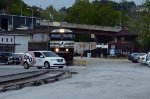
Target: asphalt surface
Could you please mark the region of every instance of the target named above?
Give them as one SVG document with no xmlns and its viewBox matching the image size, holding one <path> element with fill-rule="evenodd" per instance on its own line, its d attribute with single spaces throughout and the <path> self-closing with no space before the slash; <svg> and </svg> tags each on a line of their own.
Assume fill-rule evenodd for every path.
<svg viewBox="0 0 150 99">
<path fill-rule="evenodd" d="M 24 67 L 20 65 L 10 65 L 0 64 L 0 76 L 8 75 L 20 73 L 27 72 L 35 71 L 44 70 L 48 70 L 43 67 L 42 69 L 38 69 L 35 67 L 31 67 L 28 69 L 24 69 Z M 57 67 L 52 68 L 49 70 L 65 70 L 69 67 L 65 66 L 67 67 L 62 68 L 64 69 L 60 69 Z"/>
<path fill-rule="evenodd" d="M 86 64 L 83 66 L 91 66 L 89 67 L 94 66 L 112 66 L 110 67 L 115 66 L 115 67 L 118 66 L 123 66 L 121 65 L 117 65 L 120 64 L 127 65 L 127 67 L 129 67 L 128 65 L 131 65 L 133 67 L 134 65 L 138 66 L 137 65 L 141 67 L 142 69 L 141 64 L 132 63 L 132 62 L 127 59 L 114 59 L 98 58 L 91 58 L 83 57 L 81 60 L 81 57 L 74 57 L 75 60 L 80 61 L 86 61 Z M 25 72 L 36 71 L 41 69 L 37 69 L 36 67 L 32 67 L 28 69 L 24 69 L 24 67 L 20 65 L 12 65 L 0 64 L 0 76 L 14 74 Z M 69 66 L 67 67 L 67 66 L 62 69 L 60 69 L 56 67 L 52 68 L 52 69 L 56 70 L 54 69 L 59 70 L 64 70 L 69 68 L 70 71 L 75 71 L 71 69 L 73 68 L 71 67 L 75 67 L 73 66 Z M 78 64 L 74 66 L 76 67 L 77 65 L 78 67 Z M 42 69 L 44 69 L 43 67 Z"/>
<path fill-rule="evenodd" d="M 133 63 L 130 61 L 126 59 L 113 59 L 93 58 L 87 58 L 83 57 L 82 60 L 86 60 L 86 66 L 71 66 L 67 68 L 63 68 L 69 70 L 79 72 L 71 78 L 59 81 L 54 83 L 42 85 L 38 87 L 27 87 L 20 90 L 14 91 L 10 91 L 3 93 L 0 94 L 0 99 L 52 99 L 150 99 L 150 83 L 150 68 L 145 65 L 142 65 L 138 63 Z M 76 57 L 77 60 L 81 60 L 81 58 L 80 57 Z"/>
<path fill-rule="evenodd" d="M 0 64 L 0 76 L 7 75 L 20 73 L 25 72 L 35 71 L 39 70 L 35 68 L 28 69 L 28 70 L 23 68 L 22 66 L 18 65 L 10 65 Z"/>
</svg>

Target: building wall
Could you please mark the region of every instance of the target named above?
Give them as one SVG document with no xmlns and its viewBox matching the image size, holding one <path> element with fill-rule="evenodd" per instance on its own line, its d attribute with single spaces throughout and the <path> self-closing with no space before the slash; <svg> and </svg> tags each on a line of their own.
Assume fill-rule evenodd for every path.
<svg viewBox="0 0 150 99">
<path fill-rule="evenodd" d="M 14 44 L 14 36 L 2 35 L 0 37 L 0 44 Z"/>
<path fill-rule="evenodd" d="M 20 52 L 24 52 L 28 51 L 28 36 L 26 35 L 17 35 L 13 34 L 15 35 L 10 34 L 12 35 L 7 35 L 3 34 L 3 36 L 1 33 L 0 38 L 0 47 L 6 47 L 11 51 L 12 51 L 12 49 L 7 47 L 12 47 L 14 48 L 14 52 L 18 52 L 16 53 Z"/>
<path fill-rule="evenodd" d="M 33 35 L 32 38 L 31 40 L 30 38 L 30 41 L 35 42 L 40 42 L 47 41 L 47 34 L 41 33 L 37 33 Z"/>
<path fill-rule="evenodd" d="M 28 36 L 16 36 L 15 39 L 15 43 L 17 44 L 15 48 L 15 52 L 19 52 L 17 53 L 21 52 L 25 52 L 28 51 Z"/>
</svg>

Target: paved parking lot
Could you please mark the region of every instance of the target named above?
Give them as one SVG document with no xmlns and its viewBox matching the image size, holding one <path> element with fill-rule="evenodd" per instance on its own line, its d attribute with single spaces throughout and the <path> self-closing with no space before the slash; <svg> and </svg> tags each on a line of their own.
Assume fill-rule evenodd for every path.
<svg viewBox="0 0 150 99">
<path fill-rule="evenodd" d="M 23 66 L 17 65 L 10 65 L 0 64 L 0 76 L 13 74 L 25 72 L 36 71 L 38 70 L 36 68 L 32 68 L 28 70 L 23 68 Z"/>
<path fill-rule="evenodd" d="M 0 93 L 0 99 L 52 99 L 149 99 L 150 95 L 150 68 L 146 66 L 144 66 L 138 63 L 133 63 L 129 61 L 126 59 L 105 59 L 95 58 L 90 59 L 88 58 L 84 58 L 82 59 L 86 60 L 87 64 L 86 66 L 71 66 L 67 68 L 72 71 L 77 71 L 78 73 L 71 78 L 63 80 L 53 83 L 40 86 L 36 87 L 32 87 L 24 88 L 21 90 L 13 91 L 9 91 L 5 93 Z"/>
<path fill-rule="evenodd" d="M 93 84 L 97 86 L 97 88 L 96 88 L 99 92 L 100 93 L 95 92 L 95 89 L 93 89 L 96 94 L 93 94 L 97 97 L 92 96 L 92 98 L 99 99 L 149 99 L 150 95 L 149 92 L 150 94 L 150 67 L 148 67 L 139 63 L 133 63 L 127 59 L 112 59 L 94 58 L 90 59 L 88 58 L 84 58 L 85 61 L 86 59 L 87 65 L 85 69 L 86 73 L 83 75 L 86 75 L 84 80 L 82 81 L 85 82 L 92 82 L 89 84 Z M 88 80 L 84 81 L 86 78 L 87 76 Z M 100 97 L 102 98 L 98 98 L 98 96 Z M 78 58 L 76 59 L 81 59 L 79 58 Z M 83 76 L 82 74 L 81 78 Z M 88 99 L 90 99 L 89 97 Z"/>
</svg>

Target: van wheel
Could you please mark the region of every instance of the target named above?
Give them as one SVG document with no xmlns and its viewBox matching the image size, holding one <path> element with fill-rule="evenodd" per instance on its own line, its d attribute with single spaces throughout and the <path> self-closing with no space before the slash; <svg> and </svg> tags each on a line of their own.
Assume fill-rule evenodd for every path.
<svg viewBox="0 0 150 99">
<path fill-rule="evenodd" d="M 41 69 L 43 67 L 38 67 L 36 68 Z"/>
<path fill-rule="evenodd" d="M 45 62 L 44 65 L 45 68 L 48 69 L 50 68 L 50 66 L 49 62 Z"/>
<path fill-rule="evenodd" d="M 27 69 L 29 69 L 29 65 L 26 61 L 24 64 L 24 68 Z"/>
</svg>

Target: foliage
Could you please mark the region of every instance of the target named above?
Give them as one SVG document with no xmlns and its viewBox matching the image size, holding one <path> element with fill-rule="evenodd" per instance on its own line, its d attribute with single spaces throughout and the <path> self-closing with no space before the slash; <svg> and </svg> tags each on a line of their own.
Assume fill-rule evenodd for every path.
<svg viewBox="0 0 150 99">
<path fill-rule="evenodd" d="M 56 10 L 51 4 L 50 6 L 45 9 L 46 10 L 42 10 L 40 11 L 41 13 L 41 18 L 44 19 L 51 21 L 56 21 L 60 22 L 65 21 L 64 19 L 66 15 L 66 10 L 68 10 L 64 7 L 63 6 L 60 10 Z"/>
<path fill-rule="evenodd" d="M 91 23 L 89 22 L 95 17 L 91 14 L 93 14 L 92 9 L 93 11 L 93 7 L 89 4 L 91 3 L 87 2 L 87 0 L 76 0 L 76 2 L 73 6 L 68 9 L 67 13 L 67 17 L 66 18 L 67 22 L 74 23 L 87 24 Z M 94 17 L 89 17 L 92 16 Z"/>
<path fill-rule="evenodd" d="M 6 2 L 4 0 L 0 0 L 0 10 L 7 8 L 6 7 Z"/>
<path fill-rule="evenodd" d="M 134 13 L 134 16 L 133 14 L 130 20 L 130 30 L 136 33 L 137 33 L 138 36 L 137 41 L 138 46 L 139 44 L 140 49 L 147 51 L 148 51 L 149 48 L 150 50 L 150 14 L 148 9 L 150 8 L 150 1 L 146 0 L 146 1 L 142 8 L 145 8 L 143 9 L 145 10 Z"/>
<path fill-rule="evenodd" d="M 107 6 L 103 6 L 98 9 L 97 10 L 97 19 L 96 23 L 97 25 L 108 26 L 115 26 L 119 25 L 120 19 L 119 20 L 120 14 L 120 12 L 119 11 L 115 11 L 112 7 Z"/>
<path fill-rule="evenodd" d="M 16 15 L 20 15 L 21 11 L 20 8 L 22 7 L 17 5 L 20 5 L 20 2 L 17 3 L 12 3 L 8 8 L 8 13 L 15 14 Z"/>
<path fill-rule="evenodd" d="M 126 23 L 128 19 L 128 14 L 126 13 L 130 7 L 131 8 L 135 6 L 136 5 L 132 2 L 125 2 L 120 4 L 112 1 L 102 1 L 96 0 L 92 2 L 90 2 L 87 0 L 76 0 L 75 4 L 71 7 L 68 9 L 67 14 L 66 21 L 72 23 L 89 24 L 99 25 L 106 26 L 116 26 L 120 25 L 120 22 L 124 23 L 122 24 L 124 25 L 128 24 Z M 122 7 L 122 6 L 126 6 L 125 5 L 129 7 Z M 122 8 L 118 8 L 121 6 L 118 5 L 122 5 L 121 7 Z"/>
</svg>

